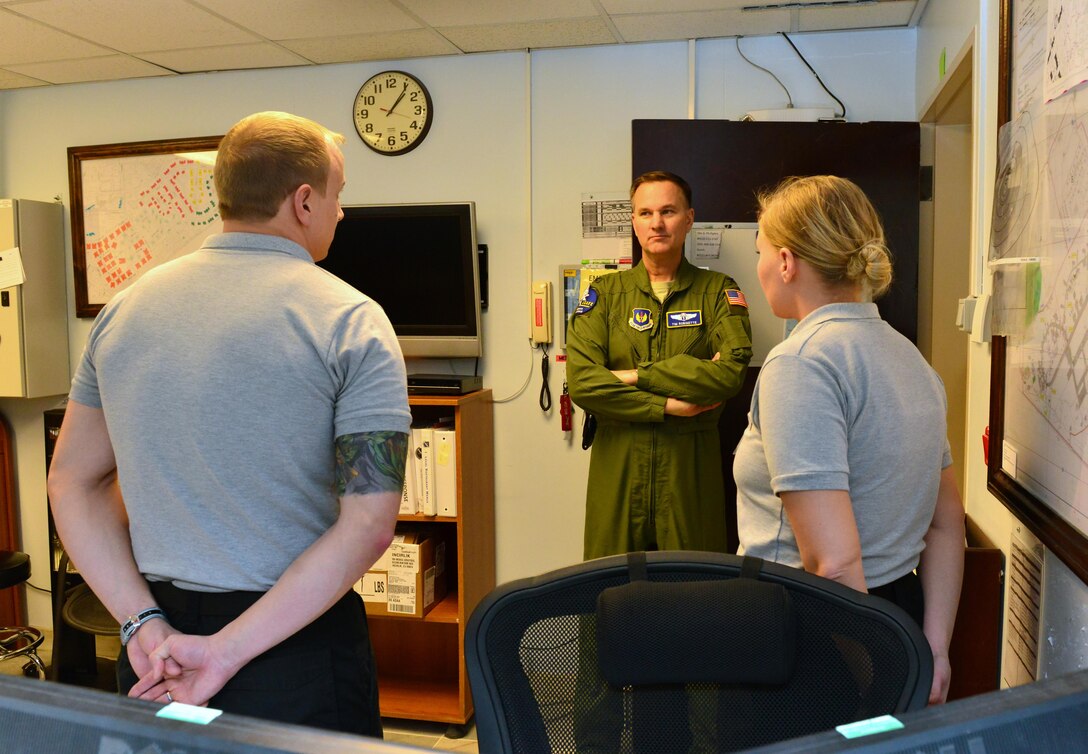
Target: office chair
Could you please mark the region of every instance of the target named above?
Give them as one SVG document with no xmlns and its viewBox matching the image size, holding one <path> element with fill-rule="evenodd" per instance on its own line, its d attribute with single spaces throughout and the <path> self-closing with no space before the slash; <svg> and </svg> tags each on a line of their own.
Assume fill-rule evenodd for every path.
<svg viewBox="0 0 1088 754">
<path fill-rule="evenodd" d="M 96 655 L 94 636 L 118 636 L 119 625 L 87 584 L 81 581 L 70 584 L 69 555 L 62 549 L 53 591 L 54 595 L 53 618 L 54 629 L 52 661 L 49 672 L 50 680 L 98 687 L 110 691 L 117 691 L 112 661 L 100 661 Z"/>
<path fill-rule="evenodd" d="M 700 552 L 665 551 L 606 557 L 496 587 L 474 610 L 466 627 L 466 663 L 474 699 L 481 752 L 711 752 L 750 748 L 832 728 L 836 725 L 925 707 L 932 678 L 932 655 L 921 629 L 896 605 L 799 570 L 740 556 Z"/>
<path fill-rule="evenodd" d="M 15 626 L 13 627 L 0 627 L 0 662 L 18 658 L 26 658 L 26 662 L 22 667 L 23 674 L 29 677 L 45 677 L 45 666 L 37 651 L 44 639 L 40 630 L 32 627 Z M 29 580 L 31 570 L 29 555 L 15 551 L 0 551 L 0 589 L 14 587 Z"/>
</svg>

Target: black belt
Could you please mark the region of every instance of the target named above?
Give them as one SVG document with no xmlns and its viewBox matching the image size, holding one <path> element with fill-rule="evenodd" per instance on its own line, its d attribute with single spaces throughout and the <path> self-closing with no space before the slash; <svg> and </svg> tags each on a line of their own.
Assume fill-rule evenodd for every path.
<svg viewBox="0 0 1088 754">
<path fill-rule="evenodd" d="M 148 582 L 156 603 L 168 613 L 178 612 L 190 615 L 204 615 L 235 616 L 240 614 L 257 602 L 266 593 L 262 592 L 232 591 L 228 592 L 205 592 L 181 589 L 170 582 Z"/>
</svg>

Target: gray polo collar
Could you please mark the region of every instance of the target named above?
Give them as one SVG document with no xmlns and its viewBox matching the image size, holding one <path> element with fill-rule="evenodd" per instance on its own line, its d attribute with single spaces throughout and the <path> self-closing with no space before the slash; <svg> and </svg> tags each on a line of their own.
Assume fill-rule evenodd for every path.
<svg viewBox="0 0 1088 754">
<path fill-rule="evenodd" d="M 813 311 L 798 323 L 790 335 L 797 333 L 830 321 L 845 320 L 881 319 L 876 303 L 866 302 L 841 302 L 824 305 Z"/>
<path fill-rule="evenodd" d="M 312 257 L 302 246 L 282 236 L 256 233 L 236 232 L 229 232 L 212 235 L 208 237 L 203 244 L 203 249 L 209 249 L 242 252 L 269 252 L 284 253 L 308 262 L 313 263 Z"/>
</svg>

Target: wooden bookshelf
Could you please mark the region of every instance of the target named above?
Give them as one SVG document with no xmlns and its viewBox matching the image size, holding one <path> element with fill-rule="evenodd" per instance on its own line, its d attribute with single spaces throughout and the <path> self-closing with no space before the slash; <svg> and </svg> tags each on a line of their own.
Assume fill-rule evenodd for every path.
<svg viewBox="0 0 1088 754">
<path fill-rule="evenodd" d="M 393 616 L 367 616 L 377 661 L 382 716 L 433 721 L 463 726 L 471 720 L 474 709 L 468 684 L 464 652 L 464 628 L 473 609 L 495 585 L 493 405 L 491 390 L 483 390 L 459 396 L 410 396 L 409 401 L 416 421 L 453 417 L 456 435 L 458 516 L 401 515 L 397 520 L 437 527 L 447 544 L 447 596 L 422 619 Z"/>
</svg>

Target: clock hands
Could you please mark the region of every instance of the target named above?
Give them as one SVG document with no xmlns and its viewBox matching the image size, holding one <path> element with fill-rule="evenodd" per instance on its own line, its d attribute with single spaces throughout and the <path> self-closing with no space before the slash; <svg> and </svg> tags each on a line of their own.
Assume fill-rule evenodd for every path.
<svg viewBox="0 0 1088 754">
<path fill-rule="evenodd" d="M 386 112 L 387 116 L 392 114 L 397 106 L 404 97 L 408 88 L 406 84 L 399 95 L 396 99 L 391 107 Z"/>
</svg>

